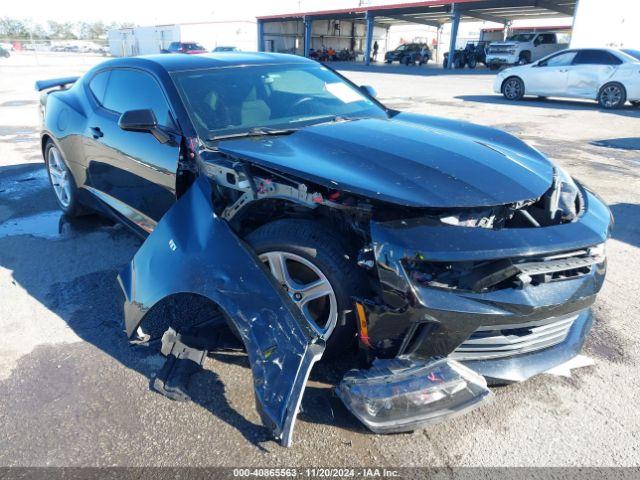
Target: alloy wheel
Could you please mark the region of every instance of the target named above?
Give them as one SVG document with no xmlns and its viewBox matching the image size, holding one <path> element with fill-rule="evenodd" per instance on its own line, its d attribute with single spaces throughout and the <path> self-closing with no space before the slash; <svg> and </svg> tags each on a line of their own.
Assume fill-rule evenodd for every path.
<svg viewBox="0 0 640 480">
<path fill-rule="evenodd" d="M 616 106 L 620 103 L 623 94 L 620 86 L 616 85 L 609 85 L 604 88 L 601 93 L 601 102 L 605 108 L 611 108 Z"/>
<path fill-rule="evenodd" d="M 515 99 L 519 97 L 521 93 L 521 82 L 514 78 L 507 81 L 504 86 L 504 92 L 505 96 L 509 99 Z"/>
<path fill-rule="evenodd" d="M 259 257 L 269 268 L 274 277 L 286 291 L 293 301 L 300 309 L 312 328 L 324 339 L 328 339 L 337 324 L 338 312 L 336 295 L 328 279 L 316 265 L 301 256 L 289 252 L 277 251 L 262 253 Z"/>
<path fill-rule="evenodd" d="M 64 162 L 60 153 L 56 147 L 53 146 L 49 148 L 47 159 L 48 169 L 54 191 L 60 204 L 65 208 L 69 207 L 71 200 L 71 184 L 68 170 Z"/>
</svg>

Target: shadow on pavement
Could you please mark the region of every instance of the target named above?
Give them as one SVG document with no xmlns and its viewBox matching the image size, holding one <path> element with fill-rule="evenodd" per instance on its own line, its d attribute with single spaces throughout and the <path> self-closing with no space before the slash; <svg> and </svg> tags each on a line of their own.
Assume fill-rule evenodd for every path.
<svg viewBox="0 0 640 480">
<path fill-rule="evenodd" d="M 612 237 L 635 247 L 640 247 L 640 224 L 638 220 L 640 219 L 640 204 L 618 203 L 618 204 L 608 205 L 616 221 L 612 230 Z"/>
<path fill-rule="evenodd" d="M 123 296 L 116 280 L 117 275 L 139 249 L 140 240 L 122 226 L 96 215 L 90 215 L 74 219 L 67 218 L 58 212 L 42 165 L 25 164 L 0 169 L 0 210 L 7 205 L 12 213 L 7 220 L 0 219 L 0 266 L 11 271 L 13 280 L 35 300 L 62 319 L 77 336 L 109 355 L 125 367 L 145 376 L 151 382 L 165 361 L 159 354 L 159 340 L 148 346 L 131 346 L 123 331 Z M 227 399 L 225 385 L 215 371 L 215 362 L 212 369 L 206 368 L 192 377 L 189 386 L 189 394 L 194 402 L 224 422 L 237 429 L 247 441 L 264 451 L 262 444 L 272 439 L 271 433 L 260 424 L 250 421 L 233 408 Z M 303 400 L 301 418 L 310 421 L 337 424 L 353 429 L 360 428 L 329 388 L 310 387 Z M 352 362 L 317 364 L 312 373 L 312 381 L 335 385 Z M 212 361 L 244 367 L 246 375 L 252 376 L 247 356 L 240 351 L 241 343 L 235 343 L 236 352 L 217 351 L 210 354 Z M 211 316 L 210 306 L 189 300 L 181 313 L 191 319 Z M 19 200 L 14 199 L 14 187 L 21 184 L 20 179 L 30 186 L 22 192 Z M 167 314 L 159 308 L 157 313 L 149 312 L 149 316 Z M 247 398 L 253 400 L 253 392 L 247 391 Z M 211 360 L 207 360 L 204 367 L 211 367 Z M 325 406 L 316 413 L 316 405 Z"/>
<path fill-rule="evenodd" d="M 603 147 L 626 150 L 640 150 L 640 137 L 630 137 L 626 138 L 619 138 L 598 140 L 589 142 L 596 146 Z"/>
<path fill-rule="evenodd" d="M 620 109 L 607 110 L 601 108 L 594 102 L 586 100 L 574 100 L 576 101 L 531 97 L 526 97 L 518 101 L 511 101 L 498 94 L 492 95 L 461 95 L 453 98 L 469 102 L 492 104 L 513 106 L 515 107 L 522 106 L 563 110 L 598 110 L 604 113 L 607 113 L 631 117 L 636 117 L 640 118 L 640 109 L 627 105 Z"/>
</svg>

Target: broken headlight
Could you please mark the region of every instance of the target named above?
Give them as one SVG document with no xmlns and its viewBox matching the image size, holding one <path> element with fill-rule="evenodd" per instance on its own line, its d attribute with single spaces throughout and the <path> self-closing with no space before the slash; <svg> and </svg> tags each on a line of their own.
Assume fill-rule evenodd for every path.
<svg viewBox="0 0 640 480">
<path fill-rule="evenodd" d="M 575 182 L 566 171 L 559 167 L 556 167 L 556 179 L 550 201 L 550 212 L 553 220 L 569 221 L 573 220 L 577 215 L 578 210 L 579 190 Z"/>
<path fill-rule="evenodd" d="M 456 361 L 448 359 L 417 361 L 404 356 L 393 359 L 376 359 L 369 370 L 354 370 L 346 374 L 337 388 L 337 393 L 346 406 L 363 424 L 376 433 L 390 433 L 410 431 L 440 422 L 468 411 L 480 405 L 492 397 L 484 378 Z"/>
</svg>

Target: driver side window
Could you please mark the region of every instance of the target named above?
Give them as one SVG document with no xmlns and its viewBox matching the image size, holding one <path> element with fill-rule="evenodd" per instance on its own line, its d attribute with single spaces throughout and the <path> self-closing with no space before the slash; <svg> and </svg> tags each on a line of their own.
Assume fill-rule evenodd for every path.
<svg viewBox="0 0 640 480">
<path fill-rule="evenodd" d="M 132 69 L 115 69 L 111 72 L 102 104 L 107 109 L 120 114 L 130 110 L 147 109 L 153 110 L 159 125 L 171 128 L 175 128 L 171 118 L 169 106 L 158 82 L 151 76 L 141 71 Z"/>
<path fill-rule="evenodd" d="M 540 63 L 540 66 L 545 67 L 551 67 L 566 66 L 571 65 L 576 55 L 576 52 L 565 52 L 554 56 L 550 58 L 545 61 Z"/>
</svg>

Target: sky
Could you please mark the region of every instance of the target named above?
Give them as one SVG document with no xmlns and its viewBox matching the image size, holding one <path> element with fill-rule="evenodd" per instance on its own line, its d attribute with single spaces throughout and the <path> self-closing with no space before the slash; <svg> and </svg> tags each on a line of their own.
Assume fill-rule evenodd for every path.
<svg viewBox="0 0 640 480">
<path fill-rule="evenodd" d="M 48 20 L 61 21 L 78 21 L 129 22 L 140 25 L 150 25 L 202 21 L 255 19 L 256 16 L 283 13 L 353 7 L 358 5 L 358 0 L 234 0 L 230 1 L 210 0 L 187 0 L 185 9 L 180 7 L 182 2 L 174 0 L 106 0 L 102 2 L 94 2 L 86 0 L 64 0 L 55 2 L 50 0 L 1 0 L 0 17 L 4 16 L 31 19 L 39 23 L 44 23 Z M 390 3 L 376 0 L 367 2 L 371 4 Z"/>
</svg>

